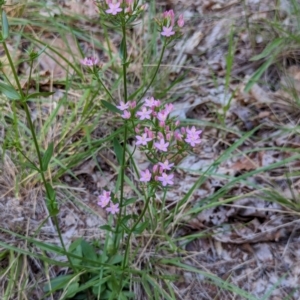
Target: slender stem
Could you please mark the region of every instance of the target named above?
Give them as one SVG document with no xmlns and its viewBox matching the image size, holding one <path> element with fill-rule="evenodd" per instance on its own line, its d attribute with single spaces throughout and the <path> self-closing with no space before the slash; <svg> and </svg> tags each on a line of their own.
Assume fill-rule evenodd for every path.
<svg viewBox="0 0 300 300">
<path fill-rule="evenodd" d="M 117 220 L 118 220 L 116 228 L 116 232 L 114 244 L 116 250 L 117 248 L 117 237 L 120 225 L 123 210 L 124 186 L 125 176 L 126 154 L 126 146 L 128 135 L 128 129 L 127 122 L 125 119 L 125 126 L 123 138 L 123 151 L 122 155 L 121 176 L 120 196 L 120 200 L 119 207 L 120 207 L 118 216 Z M 123 79 L 124 97 L 124 101 L 126 104 L 128 99 L 127 88 L 127 55 L 126 34 L 126 25 L 124 20 L 122 23 L 122 29 L 123 41 L 122 41 L 124 45 L 122 54 L 123 56 L 122 66 L 123 74 Z M 126 215 L 126 208 L 125 210 L 124 209 Z"/>
<path fill-rule="evenodd" d="M 97 74 L 97 79 L 104 89 L 105 91 L 112 100 L 114 102 L 115 100 L 112 95 L 103 82 L 100 78 L 99 74 Z"/>
<path fill-rule="evenodd" d="M 14 78 L 16 83 L 22 99 L 26 99 L 25 98 L 23 91 L 21 87 L 21 85 L 18 79 L 18 76 L 11 57 L 9 51 L 7 47 L 6 42 L 3 42 L 2 44 L 4 48 L 5 52 L 9 62 L 9 64 L 13 73 Z"/>
<path fill-rule="evenodd" d="M 148 208 L 148 205 L 152 196 L 153 192 L 153 190 L 151 190 L 150 194 L 147 198 L 145 204 L 145 206 L 142 212 L 137 220 L 134 224 L 130 231 L 130 232 L 128 235 L 125 252 L 124 257 L 122 264 L 122 269 L 124 270 L 126 266 L 128 258 L 128 254 L 130 241 L 131 236 L 134 231 L 144 216 Z"/>
<path fill-rule="evenodd" d="M 122 263 L 122 267 L 121 267 L 123 272 L 120 279 L 119 294 L 122 289 L 122 285 L 125 273 L 125 270 L 128 262 L 129 250 L 130 240 L 133 233 L 137 226 L 140 222 L 144 216 L 147 210 L 148 210 L 148 206 L 153 193 L 153 189 L 151 189 L 149 195 L 146 200 L 144 209 L 143 210 L 139 217 L 131 229 L 129 234 L 128 234 L 125 252 L 124 257 Z"/>
<path fill-rule="evenodd" d="M 48 199 L 51 199 L 51 193 L 48 187 L 46 179 L 44 173 L 43 168 L 42 157 L 39 146 L 36 136 L 29 109 L 26 100 L 26 96 L 23 91 L 20 82 L 14 65 L 11 57 L 5 42 L 2 42 L 3 46 L 10 65 L 16 83 L 21 97 L 21 101 L 24 106 L 24 108 L 28 124 L 31 132 L 39 163 L 39 172 L 41 176 L 43 184 L 45 188 Z M 62 237 L 59 226 L 57 217 L 55 214 L 54 218 L 54 222 L 57 229 L 60 241 L 68 260 L 72 268 L 74 269 L 72 262 L 69 256 L 64 243 Z M 31 61 L 31 65 L 30 68 L 32 68 L 33 61 Z"/>
<path fill-rule="evenodd" d="M 139 98 L 137 102 L 138 102 L 144 97 L 146 93 L 153 83 L 158 71 L 161 64 L 162 60 L 167 44 L 166 43 L 166 39 L 164 42 L 163 49 L 162 49 L 160 57 L 157 65 L 152 78 L 150 82 L 142 94 Z"/>
</svg>

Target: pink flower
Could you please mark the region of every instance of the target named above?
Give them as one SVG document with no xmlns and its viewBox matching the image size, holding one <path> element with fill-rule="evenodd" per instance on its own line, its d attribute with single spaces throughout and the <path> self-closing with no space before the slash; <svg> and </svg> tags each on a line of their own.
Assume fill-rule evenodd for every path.
<svg viewBox="0 0 300 300">
<path fill-rule="evenodd" d="M 174 25 L 175 19 L 175 15 L 173 10 L 172 9 L 168 11 L 165 11 L 163 14 L 164 20 L 165 18 L 168 22 L 168 26 L 170 22 L 172 28 Z"/>
<path fill-rule="evenodd" d="M 157 115 L 157 119 L 162 122 L 165 122 L 166 121 L 168 116 L 168 112 L 163 110 L 164 111 L 159 112 Z"/>
<path fill-rule="evenodd" d="M 107 10 L 106 11 L 107 14 L 110 14 L 115 15 L 122 11 L 122 9 L 120 7 L 120 2 L 116 2 L 118 3 L 113 4 L 115 3 L 108 3 L 109 9 Z"/>
<path fill-rule="evenodd" d="M 130 108 L 133 109 L 136 107 L 136 101 L 130 101 L 132 102 L 128 102 Z"/>
<path fill-rule="evenodd" d="M 172 136 L 170 132 L 169 131 L 166 135 L 166 140 L 169 141 L 171 140 L 171 136 Z"/>
<path fill-rule="evenodd" d="M 179 17 L 179 20 L 178 18 L 177 24 L 179 27 L 183 27 L 184 25 L 184 21 L 182 13 Z"/>
<path fill-rule="evenodd" d="M 91 67 L 98 64 L 98 59 L 95 57 L 86 57 L 82 60 L 80 60 L 81 64 L 86 65 L 84 66 L 89 66 Z"/>
<path fill-rule="evenodd" d="M 142 110 L 137 112 L 137 115 L 141 117 L 139 118 L 140 120 L 149 119 L 149 120 L 151 119 L 150 114 L 151 116 L 151 110 L 147 110 L 147 108 L 146 107 L 142 107 Z"/>
<path fill-rule="evenodd" d="M 158 171 L 158 167 L 159 167 L 156 163 L 153 167 L 152 171 L 154 172 L 152 173 L 156 173 Z"/>
<path fill-rule="evenodd" d="M 161 101 L 159 100 L 155 100 L 154 105 L 155 107 L 159 107 L 161 105 Z"/>
<path fill-rule="evenodd" d="M 175 106 L 171 103 L 167 104 L 165 106 L 165 111 L 168 115 L 171 111 L 172 113 L 172 111 L 174 107 Z"/>
<path fill-rule="evenodd" d="M 162 173 L 161 176 L 158 176 L 157 179 L 162 182 L 162 185 L 165 186 L 166 186 L 167 184 L 172 185 L 175 183 L 172 180 L 174 176 L 173 174 L 167 175 L 166 173 Z"/>
<path fill-rule="evenodd" d="M 182 141 L 182 135 L 177 129 L 174 133 L 174 136 L 177 141 Z"/>
<path fill-rule="evenodd" d="M 149 128 L 146 132 L 146 128 L 145 131 L 147 134 L 149 138 L 153 139 L 154 138 L 154 134 Z"/>
<path fill-rule="evenodd" d="M 189 134 L 193 134 L 200 135 L 202 132 L 202 130 L 199 130 L 197 131 L 194 125 L 191 129 L 187 128 L 186 129 L 186 133 Z"/>
<path fill-rule="evenodd" d="M 169 37 L 175 34 L 175 31 L 172 31 L 173 29 L 172 25 L 171 27 L 167 27 L 163 26 L 163 31 L 161 33 L 162 37 L 163 36 Z"/>
<path fill-rule="evenodd" d="M 103 208 L 107 206 L 111 200 L 110 193 L 111 192 L 107 191 L 104 190 L 102 194 L 98 196 L 99 200 L 97 204 Z"/>
<path fill-rule="evenodd" d="M 151 176 L 152 176 L 149 170 L 147 168 L 145 171 L 141 171 L 141 176 L 140 181 L 143 182 L 149 182 L 151 180 Z"/>
<path fill-rule="evenodd" d="M 174 165 L 174 163 L 169 164 L 169 162 L 167 159 L 164 163 L 160 162 L 159 161 L 159 165 L 164 169 L 162 170 L 171 170 L 171 169 Z"/>
<path fill-rule="evenodd" d="M 145 100 L 144 106 L 148 107 L 152 108 L 151 107 L 155 106 L 155 103 L 156 99 L 155 101 L 154 97 L 149 98 L 151 99 L 147 98 Z"/>
<path fill-rule="evenodd" d="M 197 144 L 200 144 L 201 143 L 201 139 L 199 138 L 200 137 L 194 134 L 189 134 L 185 140 L 185 141 L 193 147 Z"/>
<path fill-rule="evenodd" d="M 136 145 L 142 145 L 146 146 L 148 142 L 152 140 L 152 138 L 148 137 L 147 138 L 147 133 L 143 133 L 142 136 L 136 136 L 136 140 L 137 139 Z"/>
<path fill-rule="evenodd" d="M 113 215 L 119 212 L 119 204 L 117 203 L 115 204 L 111 202 L 109 207 L 105 209 L 107 210 L 106 211 L 112 214 Z"/>
<path fill-rule="evenodd" d="M 168 150 L 167 148 L 169 144 L 169 142 L 165 142 L 165 141 L 163 138 L 158 141 L 160 142 L 155 142 L 154 145 L 158 150 L 165 152 L 169 151 Z"/>
<path fill-rule="evenodd" d="M 131 117 L 131 113 L 129 111 L 125 110 L 124 110 L 122 115 L 120 116 L 125 119 L 129 119 Z"/>
<path fill-rule="evenodd" d="M 120 105 L 115 107 L 117 107 L 117 108 L 123 111 L 128 109 L 129 107 L 129 103 L 125 103 L 122 101 L 120 101 Z"/>
</svg>

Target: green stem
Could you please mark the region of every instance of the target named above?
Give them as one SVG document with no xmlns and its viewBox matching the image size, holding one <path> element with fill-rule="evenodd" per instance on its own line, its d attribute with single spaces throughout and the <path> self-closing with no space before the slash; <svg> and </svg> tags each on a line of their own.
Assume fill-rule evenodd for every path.
<svg viewBox="0 0 300 300">
<path fill-rule="evenodd" d="M 118 220 L 116 228 L 116 232 L 114 244 L 115 249 L 117 249 L 119 245 L 117 245 L 118 240 L 117 237 L 119 232 L 120 224 L 121 219 L 123 210 L 124 190 L 125 173 L 126 157 L 126 146 L 128 135 L 128 130 L 127 121 L 125 121 L 125 128 L 123 138 L 123 151 L 122 156 L 121 175 L 120 198 L 119 207 L 120 207 L 118 216 L 117 220 Z M 122 67 L 123 71 L 123 79 L 124 97 L 124 101 L 126 104 L 128 99 L 127 84 L 127 55 L 126 34 L 126 25 L 124 21 L 122 23 L 122 28 L 123 42 L 124 46 L 122 55 L 123 55 Z M 125 210 L 124 209 L 126 215 L 126 208 Z"/>
<path fill-rule="evenodd" d="M 24 108 L 28 124 L 31 132 L 39 163 L 39 168 L 36 169 L 38 169 L 42 179 L 43 184 L 45 188 L 48 199 L 51 199 L 51 193 L 47 185 L 47 182 L 44 173 L 43 168 L 42 157 L 36 136 L 29 109 L 26 100 L 26 96 L 23 91 L 20 82 L 14 65 L 11 57 L 9 51 L 5 42 L 2 42 L 3 46 L 10 65 L 16 83 L 21 97 L 21 101 L 24 106 Z M 62 246 L 69 262 L 72 268 L 74 269 L 72 262 L 69 256 L 64 243 L 62 237 L 59 226 L 57 217 L 55 214 L 54 219 L 54 221 L 59 237 Z M 31 64 L 30 68 L 32 68 L 33 61 L 31 61 Z"/>
<path fill-rule="evenodd" d="M 119 291 L 118 293 L 119 295 L 122 289 L 122 285 L 125 273 L 125 269 L 126 269 L 128 263 L 129 251 L 130 240 L 133 233 L 136 228 L 144 216 L 147 210 L 148 210 L 148 206 L 151 198 L 153 194 L 153 189 L 151 189 L 149 195 L 146 200 L 144 209 L 143 210 L 136 222 L 135 222 L 128 235 L 127 240 L 124 257 L 122 263 L 122 267 L 121 267 L 123 272 L 120 279 Z"/>
<path fill-rule="evenodd" d="M 104 89 L 108 96 L 109 96 L 112 100 L 114 104 L 115 100 L 112 95 L 103 82 L 100 78 L 99 74 L 97 74 L 97 79 Z"/>
<path fill-rule="evenodd" d="M 163 48 L 161 52 L 161 53 L 157 66 L 155 70 L 152 78 L 150 82 L 142 94 L 139 98 L 137 102 L 138 104 L 143 97 L 144 97 L 148 90 L 151 86 L 152 85 L 157 74 L 162 61 L 163 56 L 167 45 L 165 39 L 164 43 Z"/>
<path fill-rule="evenodd" d="M 146 198 L 145 206 L 142 212 L 139 216 L 139 217 L 131 229 L 129 234 L 128 235 L 125 252 L 124 257 L 122 264 L 122 269 L 124 270 L 126 267 L 128 258 L 130 241 L 131 236 L 134 231 L 144 216 L 148 208 L 148 205 L 152 196 L 153 192 L 153 190 L 150 191 L 150 196 Z"/>
</svg>

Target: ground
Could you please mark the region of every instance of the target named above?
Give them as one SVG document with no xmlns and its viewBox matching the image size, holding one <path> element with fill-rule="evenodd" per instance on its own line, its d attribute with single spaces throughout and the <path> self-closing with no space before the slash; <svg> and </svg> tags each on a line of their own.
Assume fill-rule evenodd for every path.
<svg viewBox="0 0 300 300">
<path fill-rule="evenodd" d="M 168 192 L 166 206 L 173 207 L 185 197 L 186 203 L 173 227 L 166 232 L 174 237 L 174 243 L 183 250 L 182 262 L 198 270 L 197 274 L 180 268 L 169 271 L 182 277 L 173 284 L 177 299 L 300 299 L 299 174 L 299 131 L 298 122 L 300 114 L 299 96 L 300 72 L 296 6 L 300 7 L 297 1 L 250 0 L 246 1 L 194 1 L 162 1 L 149 5 L 144 21 L 149 19 L 154 6 L 159 10 L 172 9 L 178 14 L 182 12 L 186 21 L 182 38 L 174 43 L 164 55 L 161 70 L 151 92 L 155 95 L 173 103 L 175 107 L 174 114 L 184 123 L 194 125 L 203 130 L 202 141 L 186 158 L 178 161 L 174 188 Z M 60 202 L 59 221 L 67 246 L 78 237 L 102 240 L 105 233 L 98 228 L 107 222 L 107 214 L 96 203 L 100 189 L 113 187 L 118 173 L 117 161 L 112 150 L 99 143 L 83 145 L 78 149 L 76 143 L 86 133 L 75 116 L 72 130 L 62 134 L 65 124 L 59 122 L 52 124 L 43 141 L 56 140 L 58 146 L 62 139 L 67 145 L 61 151 L 64 155 L 63 163 L 68 166 L 69 158 L 76 153 L 85 153 L 70 168 L 73 174 L 56 169 L 50 178 L 60 179 L 56 185 Z M 24 29 L 21 41 L 16 37 L 9 42 L 16 61 L 20 59 L 25 48 L 35 38 L 63 53 L 68 62 L 75 64 L 82 56 L 97 55 L 103 66 L 110 61 L 107 49 L 113 54 L 116 65 L 120 36 L 109 31 L 107 39 L 101 26 L 97 27 L 97 14 L 93 1 L 69 1 L 49 2 L 39 10 L 31 4 L 7 7 L 14 27 L 10 30 Z M 22 178 L 22 185 L 17 189 L 20 169 L 15 163 L 16 156 L 7 151 L 4 156 L 0 176 L 1 196 L 0 200 L 1 214 L 0 227 L 29 237 L 47 216 L 42 187 L 30 172 Z M 49 90 L 55 92 L 50 101 L 38 107 L 35 103 L 31 103 L 32 116 L 38 121 L 47 120 L 67 92 L 69 102 L 84 103 L 82 90 L 64 84 L 68 75 L 68 63 L 57 54 L 45 51 L 36 62 L 31 84 L 26 78 L 28 66 L 25 61 L 18 66 L 24 88 Z M 151 40 L 151 33 L 139 22 L 130 32 L 129 52 L 134 62 L 130 66 L 132 92 L 147 68 L 155 66 L 155 54 L 145 62 L 140 51 L 146 40 Z M 96 141 L 117 130 L 119 122 L 104 111 L 98 123 L 94 120 L 90 138 Z M 59 245 L 55 227 L 49 218 L 37 232 L 38 239 Z M 1 230 L 1 239 L 11 245 L 27 249 L 26 242 Z M 150 164 L 140 152 L 135 152 L 134 160 L 142 170 Z M 136 266 L 140 265 L 153 255 L 149 247 L 138 256 Z M 6 141 L 9 119 L 2 117 L 0 139 Z M 33 273 L 39 274 L 40 263 L 34 258 L 28 262 Z M 113 82 L 117 77 L 111 64 L 105 80 Z M 63 19 L 67 16 L 67 26 L 74 26 L 74 30 L 68 34 L 63 30 Z M 57 114 L 58 119 L 71 112 L 62 106 Z M 25 19 L 32 11 L 36 13 L 34 20 L 26 25 Z M 1 100 L 4 115 L 9 113 L 4 96 Z M 41 299 L 41 290 L 37 289 L 34 299 Z M 126 194 L 133 194 L 132 187 L 128 184 Z M 58 275 L 58 270 L 52 269 L 49 276 Z M 49 18 L 44 27 L 40 25 L 43 18 Z M 5 276 L 1 276 L 2 286 L 6 286 Z M 139 299 L 149 299 L 141 292 Z M 152 51 L 161 49 L 159 43 Z M 11 76 L 9 69 L 5 69 L 7 76 Z M 163 263 L 155 268 L 164 269 Z M 51 24 L 57 24 L 54 32 Z M 80 38 L 80 30 L 86 34 Z M 72 15 L 77 15 L 72 24 Z M 92 83 L 87 76 L 87 85 Z M 90 41 L 99 39 L 97 44 Z M 33 282 L 38 284 L 36 277 Z"/>
</svg>

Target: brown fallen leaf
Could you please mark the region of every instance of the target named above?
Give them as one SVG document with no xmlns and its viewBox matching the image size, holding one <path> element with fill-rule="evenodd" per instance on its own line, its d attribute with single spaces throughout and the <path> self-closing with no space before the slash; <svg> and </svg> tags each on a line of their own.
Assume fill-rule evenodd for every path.
<svg viewBox="0 0 300 300">
<path fill-rule="evenodd" d="M 256 163 L 254 163 L 254 161 L 247 158 L 238 161 L 231 166 L 231 168 L 237 171 L 241 171 L 243 170 L 247 171 L 256 169 L 258 167 Z"/>
</svg>

